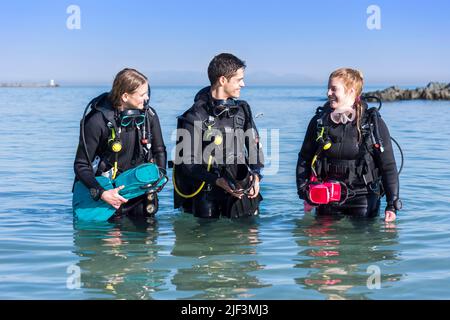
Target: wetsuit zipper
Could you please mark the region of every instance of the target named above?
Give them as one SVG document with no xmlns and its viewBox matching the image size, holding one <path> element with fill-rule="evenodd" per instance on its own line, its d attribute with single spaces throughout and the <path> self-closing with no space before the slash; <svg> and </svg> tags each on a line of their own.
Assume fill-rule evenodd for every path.
<svg viewBox="0 0 450 320">
<path fill-rule="evenodd" d="M 342 149 L 345 141 L 347 126 L 345 123 L 343 133 L 341 137 L 341 140 L 338 151 L 337 159 L 342 159 Z"/>
</svg>

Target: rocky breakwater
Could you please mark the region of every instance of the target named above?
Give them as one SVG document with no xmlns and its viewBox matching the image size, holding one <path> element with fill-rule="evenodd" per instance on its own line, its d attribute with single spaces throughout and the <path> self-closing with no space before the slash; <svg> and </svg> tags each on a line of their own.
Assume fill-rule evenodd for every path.
<svg viewBox="0 0 450 320">
<path fill-rule="evenodd" d="M 369 96 L 374 96 L 379 98 L 383 101 L 411 100 L 417 99 L 420 100 L 450 100 L 450 83 L 446 84 L 447 83 L 430 82 L 427 86 L 423 88 L 409 89 L 401 89 L 397 86 L 393 86 L 382 90 L 371 92 L 364 93 L 362 97 Z"/>
</svg>

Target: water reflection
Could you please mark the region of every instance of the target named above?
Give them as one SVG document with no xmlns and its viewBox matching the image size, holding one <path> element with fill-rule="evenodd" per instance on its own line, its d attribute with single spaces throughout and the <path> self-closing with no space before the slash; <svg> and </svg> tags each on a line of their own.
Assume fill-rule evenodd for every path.
<svg viewBox="0 0 450 320">
<path fill-rule="evenodd" d="M 316 290 L 324 295 L 328 299 L 369 299 L 373 289 L 367 287 L 369 277 L 375 273 L 366 271 L 369 266 L 375 266 L 381 269 L 381 288 L 385 288 L 395 281 L 399 281 L 402 275 L 398 274 L 388 274 L 382 269 L 386 269 L 386 265 L 399 260 L 398 252 L 392 247 L 398 244 L 398 235 L 394 224 L 384 224 L 377 219 L 354 219 L 346 217 L 316 216 L 305 214 L 302 219 L 298 219 L 293 233 L 300 250 L 295 268 L 302 268 L 308 270 L 307 276 L 294 279 L 296 283 L 307 289 Z M 376 285 L 375 278 L 371 278 L 369 284 Z"/>
<path fill-rule="evenodd" d="M 190 292 L 182 298 L 187 299 L 243 299 L 252 297 L 251 289 L 269 286 L 262 283 L 252 272 L 263 269 L 265 267 L 259 264 L 256 259 L 257 247 L 260 242 L 257 219 L 244 219 L 236 220 L 222 219 L 218 221 L 212 221 L 195 218 L 187 214 L 182 214 L 173 222 L 173 227 L 176 238 L 172 252 L 173 256 L 186 258 L 189 265 L 188 267 L 179 267 L 172 280 L 178 291 Z"/>
<path fill-rule="evenodd" d="M 159 247 L 157 243 L 158 231 L 158 225 L 155 219 L 130 219 L 125 217 L 112 223 L 93 224 L 74 222 L 74 236 L 75 252 L 80 258 L 78 265 L 81 269 L 81 278 L 82 288 L 95 292 L 99 298 L 118 299 L 151 299 L 154 292 L 161 290 L 169 274 L 169 270 L 156 270 L 152 268 L 152 264 L 158 257 Z"/>
</svg>

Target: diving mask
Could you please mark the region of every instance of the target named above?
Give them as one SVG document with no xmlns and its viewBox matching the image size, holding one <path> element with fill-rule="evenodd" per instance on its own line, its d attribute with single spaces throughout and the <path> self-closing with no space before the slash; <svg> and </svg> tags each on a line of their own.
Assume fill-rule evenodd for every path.
<svg viewBox="0 0 450 320">
<path fill-rule="evenodd" d="M 145 112 L 144 114 L 141 110 L 133 109 L 128 109 L 121 112 L 120 113 L 120 125 L 123 127 L 127 127 L 134 123 L 135 126 L 139 126 L 142 125 L 145 121 Z"/>
<path fill-rule="evenodd" d="M 333 122 L 337 124 L 342 123 L 342 124 L 346 124 L 347 122 L 351 122 L 355 119 L 356 115 L 356 111 L 352 108 L 350 108 L 344 111 L 338 111 L 337 109 L 330 113 L 330 117 Z"/>
<path fill-rule="evenodd" d="M 213 99 L 212 105 L 213 105 L 212 111 L 213 111 L 213 116 L 218 117 L 225 113 L 229 117 L 233 117 L 238 113 L 239 107 L 236 101 L 237 100 L 231 99 L 221 100 L 217 99 Z"/>
</svg>

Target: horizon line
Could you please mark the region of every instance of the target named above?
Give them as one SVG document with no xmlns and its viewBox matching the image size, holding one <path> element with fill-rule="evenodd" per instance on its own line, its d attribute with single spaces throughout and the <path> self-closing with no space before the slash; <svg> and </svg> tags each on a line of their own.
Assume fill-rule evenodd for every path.
<svg viewBox="0 0 450 320">
<path fill-rule="evenodd" d="M 44 88 L 46 87 L 50 88 L 57 87 L 61 88 L 68 87 L 108 87 L 112 85 L 111 83 L 103 82 L 72 82 L 68 81 L 56 82 L 54 86 L 48 85 L 48 82 L 42 81 L 0 81 L 0 88 L 30 88 L 37 87 Z M 312 81 L 308 83 L 304 82 L 292 83 L 277 83 L 255 82 L 251 84 L 246 84 L 244 88 L 255 87 L 293 87 L 308 86 L 323 87 L 328 84 L 325 82 Z M 450 84 L 450 81 L 437 81 L 430 80 L 419 83 L 419 81 L 409 82 L 405 82 L 401 81 L 397 82 L 390 82 L 376 81 L 369 83 L 365 83 L 364 86 L 385 86 L 389 87 L 394 86 L 425 86 L 430 83 L 441 83 Z M 159 83 L 151 84 L 152 87 L 197 87 L 202 86 L 203 88 L 211 85 L 208 83 L 175 83 Z"/>
</svg>

